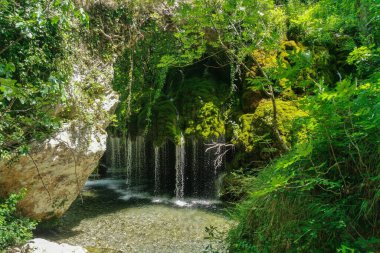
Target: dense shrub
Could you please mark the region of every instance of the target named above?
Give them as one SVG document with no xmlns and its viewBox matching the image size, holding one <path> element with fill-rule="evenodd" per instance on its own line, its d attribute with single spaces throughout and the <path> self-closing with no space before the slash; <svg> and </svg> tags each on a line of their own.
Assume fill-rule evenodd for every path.
<svg viewBox="0 0 380 253">
<path fill-rule="evenodd" d="M 380 138 L 378 134 L 380 127 L 380 82 L 358 86 L 348 81 L 342 81 L 334 91 L 325 91 L 305 101 L 304 106 L 310 116 L 303 120 L 310 130 L 308 140 L 301 142 L 289 153 L 262 170 L 256 178 L 252 178 L 250 188 L 251 195 L 238 208 L 238 218 L 241 222 L 230 234 L 231 252 L 334 252 L 338 249 L 342 251 L 350 249 L 360 252 L 375 252 L 380 246 L 379 216 L 380 204 L 380 163 L 379 148 Z"/>
<path fill-rule="evenodd" d="M 20 216 L 17 211 L 17 204 L 24 196 L 26 192 L 22 192 L 17 194 L 11 194 L 8 198 L 4 200 L 0 200 L 0 251 L 6 247 L 22 243 L 32 238 L 32 230 L 36 228 L 37 223 L 29 218 Z"/>
<path fill-rule="evenodd" d="M 255 149 L 259 149 L 264 153 L 276 153 L 277 149 L 271 129 L 273 129 L 273 109 L 271 101 L 265 99 L 260 102 L 255 112 L 251 114 L 244 114 L 239 118 L 240 124 L 235 130 L 235 137 L 233 141 L 236 145 L 243 145 L 245 152 L 251 152 Z M 297 108 L 297 102 L 279 100 L 277 100 L 278 120 L 279 129 L 285 141 L 288 145 L 292 145 L 291 134 L 294 120 L 302 116 L 306 116 L 306 113 Z"/>
<path fill-rule="evenodd" d="M 13 151 L 24 154 L 28 152 L 28 144 L 34 140 L 42 140 L 58 128 L 61 119 L 57 114 L 58 105 L 64 104 L 66 99 L 65 87 L 71 74 L 71 68 L 65 61 L 71 52 L 67 41 L 75 22 L 80 19 L 84 21 L 86 16 L 83 12 L 75 8 L 72 1 L 54 1 L 32 0 L 20 1 L 0 0 L 0 115 L 0 159 L 9 157 Z"/>
</svg>

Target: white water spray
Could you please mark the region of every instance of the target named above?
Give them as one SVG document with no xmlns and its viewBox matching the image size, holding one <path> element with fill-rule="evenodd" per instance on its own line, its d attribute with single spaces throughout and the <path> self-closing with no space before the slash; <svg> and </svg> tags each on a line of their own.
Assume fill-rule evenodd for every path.
<svg viewBox="0 0 380 253">
<path fill-rule="evenodd" d="M 154 172 L 155 182 L 154 191 L 155 195 L 158 195 L 160 192 L 160 148 L 157 146 L 155 146 L 154 149 L 154 155 L 155 159 L 154 166 Z"/>
<path fill-rule="evenodd" d="M 176 198 L 182 198 L 184 197 L 185 179 L 184 168 L 185 170 L 185 140 L 182 134 L 181 135 L 180 143 L 176 145 L 176 158 L 175 163 L 176 177 L 176 181 L 175 192 Z"/>
</svg>

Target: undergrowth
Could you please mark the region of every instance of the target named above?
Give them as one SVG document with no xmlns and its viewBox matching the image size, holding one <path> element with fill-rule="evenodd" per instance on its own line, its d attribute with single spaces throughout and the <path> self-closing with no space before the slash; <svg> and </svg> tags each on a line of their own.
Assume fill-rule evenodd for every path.
<svg viewBox="0 0 380 253">
<path fill-rule="evenodd" d="M 19 244 L 23 243 L 32 238 L 32 231 L 36 228 L 37 222 L 29 218 L 25 217 L 19 215 L 17 208 L 17 204 L 25 195 L 25 190 L 17 194 L 11 194 L 8 198 L 4 200 L 0 200 L 0 252 L 6 248 L 10 246 Z"/>
<path fill-rule="evenodd" d="M 380 208 L 380 138 L 379 134 L 380 110 L 379 83 L 365 84 L 358 86 L 348 81 L 342 81 L 333 91 L 325 91 L 304 101 L 304 106 L 310 116 L 302 118 L 303 122 L 310 130 L 308 140 L 301 142 L 289 153 L 278 159 L 260 172 L 257 177 L 252 178 L 249 188 L 250 194 L 244 202 L 239 205 L 235 214 L 240 224 L 229 233 L 230 248 L 232 252 L 378 252 L 380 248 L 379 212 Z"/>
</svg>

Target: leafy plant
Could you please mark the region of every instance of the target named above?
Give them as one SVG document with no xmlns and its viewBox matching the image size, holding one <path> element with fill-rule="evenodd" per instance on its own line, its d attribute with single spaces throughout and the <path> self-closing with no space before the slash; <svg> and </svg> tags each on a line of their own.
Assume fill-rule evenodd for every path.
<svg viewBox="0 0 380 253">
<path fill-rule="evenodd" d="M 32 238 L 32 231 L 36 228 L 37 222 L 30 219 L 26 217 L 20 216 L 17 210 L 17 204 L 25 195 L 25 191 L 21 191 L 20 193 L 16 194 L 11 194 L 7 199 L 0 201 L 0 251 L 8 247 L 13 245 L 20 244 Z"/>
<path fill-rule="evenodd" d="M 335 251 L 343 243 L 359 251 L 374 251 L 378 248 L 377 239 L 373 240 L 370 238 L 379 238 L 378 208 L 380 199 L 378 195 L 379 173 L 378 139 L 376 133 L 379 129 L 379 83 L 365 84 L 357 87 L 349 81 L 342 81 L 333 91 L 325 91 L 306 100 L 304 105 L 309 115 L 310 130 L 308 139 L 300 143 L 289 153 L 260 172 L 256 180 L 252 181 L 249 198 L 239 208 L 240 225 L 230 233 L 232 251 L 239 252 L 239 247 L 233 243 L 242 240 L 249 245 L 254 245 L 259 252 L 266 251 L 274 252 L 287 251 L 293 252 L 302 251 Z M 358 239 L 374 243 L 356 244 Z"/>
<path fill-rule="evenodd" d="M 29 0 L 20 2 L 14 1 L 2 0 L 0 6 L 0 45 L 0 158 L 8 158 L 13 151 L 23 154 L 28 152 L 28 144 L 35 140 L 43 140 L 59 126 L 61 119 L 57 112 L 58 106 L 65 103 L 65 88 L 70 75 L 70 68 L 63 63 L 69 54 L 67 43 L 67 39 L 76 20 L 87 24 L 87 17 L 83 10 L 75 8 L 73 1 L 62 1 L 58 0 L 50 2 L 39 0 Z"/>
<path fill-rule="evenodd" d="M 211 225 L 211 226 L 205 228 L 205 233 L 206 231 L 207 235 L 205 238 L 209 242 L 208 244 L 203 251 L 203 253 L 223 253 L 228 251 L 227 246 L 225 240 L 226 234 L 222 232 L 219 231 L 217 227 Z"/>
</svg>

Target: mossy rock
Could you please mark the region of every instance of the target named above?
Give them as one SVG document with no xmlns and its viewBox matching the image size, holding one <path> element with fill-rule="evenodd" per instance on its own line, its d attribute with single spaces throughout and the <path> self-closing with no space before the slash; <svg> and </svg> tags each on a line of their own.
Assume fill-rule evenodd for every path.
<svg viewBox="0 0 380 253">
<path fill-rule="evenodd" d="M 162 97 L 154 104 L 151 110 L 151 115 L 150 130 L 155 141 L 155 145 L 159 146 L 169 139 L 175 143 L 180 143 L 181 132 L 179 128 L 179 124 L 178 119 L 177 110 L 172 100 Z M 148 123 L 147 121 L 149 117 L 147 109 L 143 109 L 139 115 L 139 120 L 138 129 L 144 129 Z"/>
<path fill-rule="evenodd" d="M 190 135 L 200 137 L 203 139 L 207 140 L 215 138 L 219 138 L 225 134 L 225 123 L 223 119 L 219 108 L 212 102 L 208 102 L 203 104 L 203 105 L 198 112 L 194 120 L 190 120 L 188 126 L 185 131 L 186 135 Z"/>
<path fill-rule="evenodd" d="M 246 89 L 243 94 L 242 97 L 242 108 L 244 113 L 254 113 L 258 106 L 259 106 L 260 102 L 263 98 L 261 91 L 249 89 Z"/>
<path fill-rule="evenodd" d="M 234 132 L 234 143 L 243 147 L 246 152 L 251 152 L 255 151 L 259 148 L 261 153 L 276 153 L 278 150 L 273 133 L 273 106 L 271 100 L 265 99 L 260 102 L 255 112 L 250 114 L 244 114 L 240 116 L 238 126 Z M 283 139 L 290 147 L 292 143 L 292 125 L 295 120 L 308 115 L 306 113 L 298 108 L 296 103 L 291 101 L 285 101 L 278 99 L 276 100 L 278 119 L 278 127 Z"/>
</svg>

